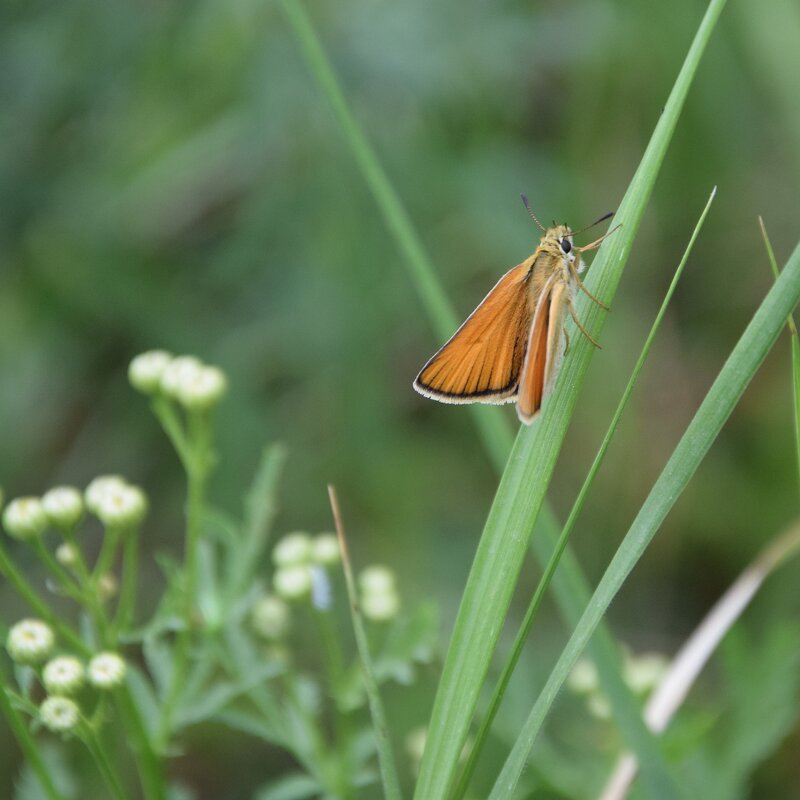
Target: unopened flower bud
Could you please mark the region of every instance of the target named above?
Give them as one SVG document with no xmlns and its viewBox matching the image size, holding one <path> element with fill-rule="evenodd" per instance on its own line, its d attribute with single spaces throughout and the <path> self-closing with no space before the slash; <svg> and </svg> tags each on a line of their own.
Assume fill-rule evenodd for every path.
<svg viewBox="0 0 800 800">
<path fill-rule="evenodd" d="M 110 491 L 115 490 L 128 485 L 123 477 L 116 475 L 101 476 L 92 480 L 86 489 L 84 495 L 86 506 L 92 513 L 97 514 L 102 500 Z"/>
<path fill-rule="evenodd" d="M 362 570 L 358 579 L 361 590 L 364 594 L 378 594 L 395 591 L 395 577 L 393 572 L 389 569 L 383 566 L 371 566 Z"/>
<path fill-rule="evenodd" d="M 41 677 L 48 693 L 54 695 L 71 695 L 80 689 L 84 682 L 85 672 L 83 665 L 78 659 L 71 656 L 60 656 L 46 663 Z"/>
<path fill-rule="evenodd" d="M 227 380 L 223 372 L 215 366 L 202 366 L 199 370 L 183 378 L 180 383 L 178 390 L 178 399 L 186 408 L 194 410 L 202 410 L 211 408 L 217 404 L 224 395 L 227 389 Z"/>
<path fill-rule="evenodd" d="M 260 635 L 267 639 L 279 639 L 285 634 L 288 628 L 290 611 L 285 602 L 279 598 L 271 595 L 265 595 L 256 602 L 251 612 L 251 620 L 254 630 Z"/>
<path fill-rule="evenodd" d="M 55 559 L 63 566 L 70 568 L 78 564 L 79 554 L 77 547 L 73 544 L 69 542 L 64 542 L 58 546 L 55 552 Z"/>
<path fill-rule="evenodd" d="M 154 350 L 137 355 L 130 363 L 128 371 L 128 377 L 132 386 L 139 391 L 146 394 L 153 394 L 159 390 L 161 378 L 166 368 L 174 358 L 170 353 L 159 350 Z"/>
<path fill-rule="evenodd" d="M 292 565 L 278 568 L 273 577 L 274 589 L 279 596 L 289 600 L 299 599 L 309 594 L 312 586 L 312 577 L 310 569 L 307 565 Z"/>
<path fill-rule="evenodd" d="M 127 527 L 139 525 L 147 512 L 147 500 L 142 490 L 134 486 L 126 485 L 108 489 L 99 501 L 96 512 L 98 516 L 106 527 Z"/>
<path fill-rule="evenodd" d="M 104 652 L 93 657 L 88 664 L 87 671 L 89 682 L 98 689 L 105 690 L 115 688 L 123 682 L 126 672 L 126 662 L 118 654 L 110 652 Z"/>
<path fill-rule="evenodd" d="M 399 598 L 395 591 L 388 591 L 390 592 L 368 593 L 363 594 L 360 603 L 362 611 L 365 617 L 374 621 L 381 622 L 387 621 L 395 617 L 399 610 L 400 605 Z"/>
<path fill-rule="evenodd" d="M 312 553 L 312 545 L 310 537 L 306 533 L 300 532 L 293 532 L 281 538 L 274 547 L 272 555 L 273 561 L 276 566 L 280 567 L 303 564 L 307 563 L 311 559 Z"/>
<path fill-rule="evenodd" d="M 47 658 L 52 650 L 54 643 L 54 634 L 49 625 L 39 619 L 25 619 L 15 624 L 9 631 L 6 644 L 7 650 L 13 661 L 24 664 L 38 663 Z"/>
<path fill-rule="evenodd" d="M 57 733 L 65 733 L 75 728 L 80 720 L 80 710 L 78 705 L 72 700 L 66 697 L 53 696 L 45 699 L 40 706 L 39 713 L 42 724 L 51 731 Z"/>
<path fill-rule="evenodd" d="M 82 517 L 84 505 L 82 496 L 79 490 L 73 487 L 64 486 L 49 490 L 42 498 L 42 506 L 51 524 L 62 529 L 72 529 Z"/>
<path fill-rule="evenodd" d="M 340 557 L 339 543 L 335 534 L 331 533 L 322 533 L 315 537 L 312 542 L 312 557 L 315 562 L 324 566 L 331 566 L 339 563 Z"/>
<path fill-rule="evenodd" d="M 180 399 L 181 386 L 192 380 L 203 368 L 202 361 L 192 356 L 180 356 L 173 359 L 165 366 L 160 379 L 160 388 L 163 393 L 174 399 Z"/>
<path fill-rule="evenodd" d="M 48 519 L 41 502 L 39 498 L 33 497 L 25 497 L 12 500 L 3 512 L 3 524 L 8 534 L 14 538 L 22 540 L 32 539 L 41 535 L 46 529 L 48 525 Z"/>
</svg>

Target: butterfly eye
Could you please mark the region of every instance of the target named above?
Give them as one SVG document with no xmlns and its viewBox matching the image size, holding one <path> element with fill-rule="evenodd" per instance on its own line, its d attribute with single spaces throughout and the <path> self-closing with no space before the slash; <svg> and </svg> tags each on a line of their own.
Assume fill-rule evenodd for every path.
<svg viewBox="0 0 800 800">
<path fill-rule="evenodd" d="M 560 241 L 562 251 L 566 254 L 570 252 L 572 248 L 572 245 L 569 239 L 565 237 Z"/>
</svg>

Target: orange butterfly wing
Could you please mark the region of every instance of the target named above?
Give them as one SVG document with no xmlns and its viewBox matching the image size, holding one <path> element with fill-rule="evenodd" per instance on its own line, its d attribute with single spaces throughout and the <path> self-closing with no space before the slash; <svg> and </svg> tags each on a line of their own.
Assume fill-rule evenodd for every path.
<svg viewBox="0 0 800 800">
<path fill-rule="evenodd" d="M 428 361 L 414 381 L 414 388 L 427 397 L 448 403 L 468 403 L 472 402 L 501 403 L 514 401 L 523 364 L 532 315 L 530 282 L 534 257 L 531 257 L 506 273 L 445 345 Z"/>
<path fill-rule="evenodd" d="M 536 304 L 517 397 L 517 410 L 520 420 L 526 424 L 530 424 L 539 412 L 544 398 L 551 388 L 559 369 L 562 357 L 563 325 L 569 290 L 565 282 L 554 275 L 545 285 Z"/>
</svg>

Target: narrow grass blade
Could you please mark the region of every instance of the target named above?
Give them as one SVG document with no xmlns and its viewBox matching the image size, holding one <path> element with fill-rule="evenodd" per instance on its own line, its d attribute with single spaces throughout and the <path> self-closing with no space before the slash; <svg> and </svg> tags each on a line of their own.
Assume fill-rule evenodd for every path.
<svg viewBox="0 0 800 800">
<path fill-rule="evenodd" d="M 648 335 L 607 431 L 546 566 L 530 603 L 496 687 L 453 797 L 460 800 L 465 794 L 492 723 L 519 659 L 544 595 L 557 568 L 572 531 L 622 416 L 667 309 L 714 198 L 716 191 L 715 186 L 700 216 Z M 652 787 L 654 796 L 665 795 L 659 780 L 658 787 Z M 677 787 L 673 786 L 669 791 L 677 794 Z"/>
<path fill-rule="evenodd" d="M 796 521 L 791 527 L 770 542 L 716 603 L 675 656 L 658 686 L 648 700 L 644 710 L 644 717 L 649 728 L 656 733 L 664 731 L 684 700 L 702 670 L 726 634 L 740 617 L 769 575 L 788 560 L 800 553 L 800 524 Z M 637 758 L 629 753 L 621 757 L 599 800 L 624 800 L 638 770 Z"/>
<path fill-rule="evenodd" d="M 793 316 L 790 314 L 787 320 L 787 325 L 791 339 L 792 376 L 793 400 L 793 416 L 795 437 L 798 477 L 800 481 L 800 340 Z M 776 280 L 779 276 L 779 271 L 773 250 L 763 219 L 759 216 L 759 223 L 770 263 Z"/>
<path fill-rule="evenodd" d="M 780 276 L 758 309 L 715 381 L 648 496 L 603 577 L 535 704 L 507 760 L 490 796 L 490 800 L 510 797 L 524 767 L 532 745 L 559 690 L 627 576 L 633 568 L 694 473 L 753 376 L 777 338 L 783 325 L 800 298 L 800 245 L 798 245 Z"/>
<path fill-rule="evenodd" d="M 402 796 L 389 733 L 389 728 L 375 675 L 365 630 L 358 606 L 357 596 L 338 499 L 334 487 L 329 484 L 328 491 L 342 558 L 342 562 L 349 601 L 352 622 L 363 674 L 376 739 L 384 796 L 388 800 L 400 800 Z"/>
<path fill-rule="evenodd" d="M 574 335 L 571 356 L 565 360 L 561 373 L 536 425 L 519 433 L 490 511 L 461 602 L 435 701 L 415 797 L 421 800 L 437 800 L 447 795 L 496 643 L 500 633 L 529 540 L 592 353 L 589 343 Z M 607 303 L 613 298 L 654 183 L 703 51 L 726 0 L 712 0 L 704 17 L 641 162 L 614 218 L 623 228 L 603 242 L 587 279 L 591 291 Z M 583 297 L 578 300 L 578 316 L 596 339 L 603 322 L 600 309 Z"/>
<path fill-rule="evenodd" d="M 312 73 L 330 102 L 351 151 L 397 245 L 440 340 L 448 338 L 457 325 L 458 318 L 449 302 L 422 243 L 402 203 L 348 105 L 336 75 L 301 4 L 294 0 L 285 0 L 284 8 Z M 613 706 L 620 704 L 614 715 L 616 719 L 628 718 L 631 722 L 622 731 L 631 730 L 639 723 L 638 735 L 626 742 L 639 755 L 643 772 L 654 770 L 653 784 L 669 772 L 668 765 L 641 721 L 637 704 L 626 685 L 620 680 L 616 650 L 611 633 L 602 625 L 597 634 L 604 641 L 593 652 L 601 683 Z M 576 559 L 567 547 L 561 569 L 553 578 L 559 608 L 568 625 L 575 625 L 590 594 L 589 585 Z M 503 472 L 513 441 L 513 434 L 507 418 L 495 407 L 470 406 L 470 410 L 488 456 L 499 472 Z M 546 500 L 541 514 L 542 540 L 534 542 L 534 552 L 543 567 L 546 563 L 561 527 Z"/>
</svg>

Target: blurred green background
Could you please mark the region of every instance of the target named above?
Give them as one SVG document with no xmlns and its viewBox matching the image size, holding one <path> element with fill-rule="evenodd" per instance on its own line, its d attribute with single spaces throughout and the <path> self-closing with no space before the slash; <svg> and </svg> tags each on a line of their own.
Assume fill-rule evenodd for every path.
<svg viewBox="0 0 800 800">
<path fill-rule="evenodd" d="M 279 439 L 290 448 L 278 530 L 330 528 L 326 482 L 338 485 L 357 563 L 385 562 L 397 570 L 403 595 L 435 598 L 449 627 L 497 480 L 464 409 L 431 403 L 410 390 L 413 376 L 438 345 L 402 261 L 278 5 L 255 0 L 191 3 L 7 0 L 0 7 L 0 478 L 7 496 L 38 493 L 61 482 L 83 485 L 100 472 L 121 472 L 150 492 L 154 511 L 145 532 L 149 551 L 179 549 L 182 482 L 179 466 L 143 400 L 129 388 L 124 374 L 130 357 L 153 346 L 196 355 L 227 370 L 232 391 L 219 412 L 220 467 L 212 489 L 219 505 L 236 511 L 264 444 Z M 703 11 L 699 0 L 519 3 L 344 0 L 307 5 L 357 115 L 405 202 L 459 312 L 466 315 L 506 269 L 530 254 L 539 239 L 518 198 L 525 190 L 538 216 L 582 226 L 617 205 L 640 158 Z M 586 382 L 552 485 L 551 499 L 562 516 L 568 512 L 701 208 L 714 184 L 719 194 L 626 416 L 572 539 L 587 574 L 596 582 L 701 398 L 772 280 L 756 220 L 763 214 L 781 264 L 795 245 L 800 227 L 800 8 L 794 0 L 761 4 L 730 0 L 702 63 Z M 609 615 L 614 631 L 635 650 L 673 651 L 745 565 L 797 513 L 797 468 L 794 462 L 788 337 L 782 337 Z M 736 632 L 742 659 L 786 669 L 777 640 L 797 673 L 800 564 L 793 564 L 768 583 Z M 233 796 L 281 767 L 212 730 L 197 747 L 215 751 L 206 797 Z M 753 797 L 788 798 L 799 794 L 797 707 L 792 707 L 753 778 Z M 703 740 L 724 750 L 728 684 L 715 661 L 690 700 L 710 718 Z M 516 694 L 529 700 L 565 636 L 553 608 L 539 632 Z M 435 676 L 404 708 L 400 728 L 425 723 Z M 584 750 L 609 748 L 607 729 L 589 727 Z M 2 796 L 11 784 L 16 751 L 3 748 Z M 3 587 L 4 620 L 13 622 L 19 602 Z M 521 583 L 529 591 L 539 572 L 531 565 Z M 514 736 L 514 711 L 499 728 Z"/>
</svg>

